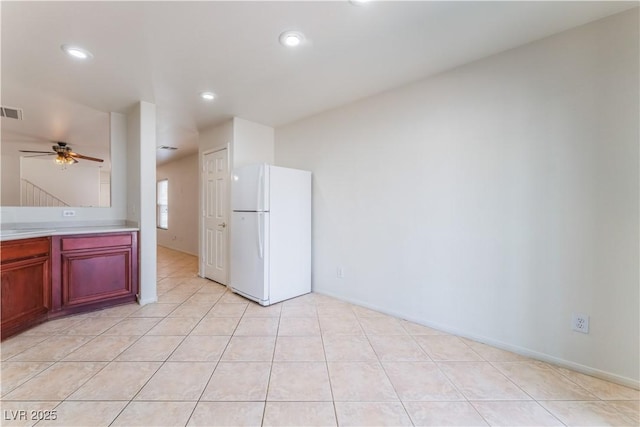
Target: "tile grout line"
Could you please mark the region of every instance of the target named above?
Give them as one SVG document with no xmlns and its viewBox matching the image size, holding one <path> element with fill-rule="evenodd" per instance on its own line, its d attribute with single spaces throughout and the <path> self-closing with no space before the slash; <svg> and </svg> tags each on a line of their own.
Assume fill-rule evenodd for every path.
<svg viewBox="0 0 640 427">
<path fill-rule="evenodd" d="M 109 425 L 112 425 L 115 421 L 129 406 L 135 399 L 144 388 L 159 371 L 165 364 L 178 347 L 182 344 L 188 335 L 185 336 L 176 347 L 158 367 L 149 377 L 147 380 L 129 400 L 128 402 L 121 410 L 113 419 Z M 160 318 L 163 319 L 158 322 L 152 327 L 143 335 L 139 339 L 143 336 L 148 336 L 147 334 L 156 326 L 160 323 L 165 319 L 167 319 L 169 315 L 175 311 L 181 304 L 179 304 L 176 308 L 168 313 L 163 317 Z M 172 289 L 184 282 L 184 279 L 175 285 Z M 141 306 L 140 310 L 143 308 Z M 196 291 L 195 290 L 194 295 Z"/>
<path fill-rule="evenodd" d="M 264 426 L 264 421 L 266 413 L 268 399 L 271 382 L 271 378 L 273 371 L 273 366 L 278 340 L 278 334 L 280 326 L 281 314 L 281 310 L 278 317 L 278 325 L 276 329 L 276 334 L 274 340 L 274 344 L 273 351 L 271 356 L 271 360 L 268 379 L 267 380 L 267 388 L 265 392 L 263 412 L 260 424 L 262 426 Z M 243 316 L 239 323 L 242 321 Z M 245 312 L 246 315 L 246 309 Z"/>
<path fill-rule="evenodd" d="M 317 305 L 314 301 L 314 309 L 316 313 L 316 316 L 318 324 L 318 329 L 320 333 L 320 338 L 323 350 L 324 360 L 325 358 L 325 363 L 331 396 L 331 400 L 336 426 L 339 426 L 338 414 L 337 411 L 336 404 L 331 377 L 328 358 L 326 354 L 326 349 L 324 339 L 324 335 L 320 323 L 319 316 L 317 312 Z"/>
<path fill-rule="evenodd" d="M 224 353 L 225 352 L 238 325 L 236 325 L 232 334 L 229 338 L 225 347 L 220 354 L 220 356 L 216 362 L 214 368 L 211 373 L 200 395 L 196 401 L 194 406 L 185 423 L 185 427 L 187 425 L 193 416 L 198 405 L 218 366 Z M 167 362 L 179 347 L 186 339 L 197 327 L 202 321 L 211 311 L 215 306 L 223 297 L 226 292 L 226 289 L 220 296 L 212 305 L 210 309 L 205 313 L 189 332 L 181 342 L 168 357 Z M 174 310 L 172 312 L 176 310 L 189 299 L 195 295 L 198 291 L 204 287 L 204 284 Z M 169 313 L 167 317 L 171 314 Z M 152 376 L 149 380 L 151 380 Z"/>
<path fill-rule="evenodd" d="M 396 388 L 390 378 L 378 353 L 375 348 L 372 344 L 369 338 L 369 334 L 367 333 L 360 320 L 360 317 L 355 310 L 353 310 L 357 320 L 370 347 L 371 347 L 384 374 L 395 393 L 397 398 L 403 409 L 412 426 L 415 426 L 415 423 L 399 394 Z M 400 325 L 400 326 L 406 333 L 406 329 Z M 420 349 L 425 353 L 421 347 Z M 431 357 L 427 355 L 427 357 Z"/>
<path fill-rule="evenodd" d="M 442 369 L 440 365 L 443 361 L 438 362 L 438 361 L 432 359 L 439 372 L 450 382 L 456 390 L 465 400 L 464 400 L 487 425 L 490 426 L 490 422 L 486 418 L 469 399 L 468 397 L 454 381 Z M 482 361 L 487 362 L 483 356 L 474 351 Z M 463 342 L 464 345 L 470 348 L 467 344 Z M 418 342 L 418 345 L 422 346 Z"/>
<path fill-rule="evenodd" d="M 59 404 L 56 408 L 70 397 L 74 393 L 106 368 L 113 361 L 65 361 L 62 359 L 54 360 L 52 364 L 40 372 L 30 377 L 18 386 L 17 386 L 5 394 L 8 394 L 28 383 L 36 377 L 48 371 L 57 365 L 63 363 L 105 363 L 105 365 L 84 381 L 75 389 L 61 399 Z M 96 335 L 86 343 L 82 344 L 63 356 L 63 358 L 66 357 L 78 349 L 91 342 L 100 335 Z M 59 334 L 55 334 L 52 338 L 62 336 Z M 41 361 L 43 364 L 51 361 Z"/>
<path fill-rule="evenodd" d="M 68 399 L 71 396 L 105 369 L 112 363 L 114 362 L 117 357 L 137 342 L 145 335 L 140 336 L 125 349 L 123 350 L 111 360 L 106 362 L 104 366 L 89 377 L 65 397 L 64 396 L 53 409 L 57 409 L 64 403 L 68 401 L 73 401 Z M 90 343 L 98 337 L 103 335 L 107 331 L 127 318 L 129 314 L 120 321 L 108 328 L 85 343 L 65 355 L 65 358 L 85 345 Z M 102 363 L 103 361 L 66 361 L 66 363 Z M 64 361 L 61 359 L 55 362 L 40 373 L 43 373 L 57 364 Z M 73 324 L 66 328 L 62 329 L 60 332 L 67 330 L 73 326 Z M 64 336 L 58 333 L 53 336 L 56 337 Z M 129 405 L 127 403 L 120 412 Z M 41 421 L 37 421 L 35 425 L 39 424 Z M 29 381 L 26 381 L 22 384 L 25 384 Z"/>
<path fill-rule="evenodd" d="M 510 381 L 518 387 L 524 393 L 530 397 L 533 402 L 534 402 L 548 414 L 553 418 L 562 424 L 566 426 L 567 425 L 548 409 L 539 402 L 541 401 L 537 399 L 531 394 L 521 387 L 505 374 L 496 366 L 493 364 L 498 363 L 530 363 L 534 360 L 526 360 L 519 362 L 507 362 L 491 361 L 487 361 L 490 365 L 504 376 Z"/>
<path fill-rule="evenodd" d="M 588 382 L 589 387 L 584 387 L 573 380 L 562 372 L 558 370 L 552 365 L 544 366 L 544 368 L 549 370 L 555 377 L 561 378 L 571 384 L 575 385 L 578 389 L 586 391 L 589 395 L 593 395 L 594 399 L 589 401 L 564 399 L 542 400 L 537 400 L 516 383 L 513 379 L 497 367 L 501 360 L 490 360 L 490 357 L 484 357 L 465 342 L 462 342 L 474 352 L 478 354 L 481 362 L 486 363 L 498 372 L 500 376 L 504 377 L 526 396 L 531 400 L 507 400 L 507 402 L 534 402 L 546 412 L 550 416 L 557 420 L 559 420 L 550 410 L 543 406 L 542 403 L 559 401 L 562 402 L 592 402 L 602 405 L 606 405 L 613 415 L 613 413 L 625 420 L 633 421 L 630 415 L 626 412 L 613 406 L 610 401 L 604 399 L 590 390 L 600 390 L 595 386 Z M 138 319 L 132 316 L 141 309 L 140 309 L 126 315 L 113 325 L 98 334 L 93 335 L 89 335 L 90 339 L 67 353 L 58 360 L 50 361 L 42 361 L 42 363 L 51 363 L 41 371 L 29 376 L 5 394 L 8 394 L 19 388 L 56 366 L 68 363 L 83 363 L 88 361 L 84 361 L 62 360 L 91 343 L 95 343 L 96 339 L 101 336 L 108 336 L 107 332 L 128 319 Z M 126 403 L 110 424 L 114 424 L 116 419 L 123 413 L 157 373 L 169 360 L 174 355 L 178 349 L 198 326 L 221 300 L 227 292 L 226 290 L 212 305 L 207 312 L 203 315 L 170 353 L 165 360 L 161 362 L 156 370 L 152 373 L 148 379 L 129 400 L 117 400 Z M 411 339 L 431 361 L 439 371 L 462 397 L 486 423 L 487 419 L 479 413 L 474 403 L 479 403 L 483 400 L 471 401 L 449 377 L 443 372 L 442 367 L 450 361 L 436 361 L 432 359 L 430 355 L 417 341 L 417 336 L 410 333 L 405 326 L 401 323 L 402 327 Z M 363 321 L 367 316 L 360 316 L 355 310 L 356 305 L 350 304 L 348 306 L 354 315 L 360 327 L 362 333 L 368 344 L 372 349 L 377 361 L 378 365 L 382 367 L 384 373 L 409 418 L 410 422 L 415 424 L 407 410 L 405 403 L 400 397 L 380 357 L 379 352 L 375 350 L 370 340 L 370 335 L 365 330 L 363 326 Z M 116 361 L 117 358 L 137 343 L 143 336 L 147 336 L 148 332 L 156 326 L 154 324 L 145 334 L 137 336 L 137 339 L 131 343 L 103 366 L 96 372 L 88 378 L 66 397 L 60 400 L 55 404 L 54 408 L 59 408 L 64 402 L 74 402 L 76 401 L 67 399 L 111 365 L 123 361 Z M 222 358 L 239 326 L 242 320 L 246 318 L 248 307 L 247 305 L 235 326 L 231 336 L 222 350 L 208 379 L 200 395 L 187 419 L 186 425 L 191 420 L 195 411 L 212 379 L 212 378 L 220 363 Z M 278 316 L 278 324 L 274 341 L 274 347 L 271 357 L 269 377 L 267 381 L 267 389 L 264 401 L 264 405 L 261 424 L 264 424 L 266 413 L 266 408 L 268 401 L 268 393 L 271 381 L 272 370 L 275 362 L 275 358 L 282 318 L 282 308 Z M 313 307 L 316 307 L 316 317 L 320 331 L 320 337 L 325 360 L 325 364 L 329 378 L 329 385 L 336 423 L 338 423 L 336 404 L 329 372 L 329 362 L 326 355 L 325 336 L 320 325 L 320 319 L 317 313 L 317 302 L 313 299 Z M 35 343 L 9 358 L 8 363 L 13 358 L 37 346 L 51 338 L 79 336 L 87 336 L 85 335 L 65 335 L 63 332 L 74 327 L 83 320 L 79 318 L 78 322 L 73 323 L 68 326 L 57 331 L 53 335 Z M 192 303 L 191 299 L 195 297 L 199 290 L 203 289 L 205 285 L 202 285 L 184 300 L 176 305 L 171 311 L 163 316 L 160 321 L 170 318 L 170 314 L 183 305 Z M 182 284 L 186 284 L 191 278 L 184 278 L 179 282 L 166 292 L 169 292 Z M 181 268 L 176 261 L 175 264 L 176 268 L 170 270 L 173 272 L 179 272 Z M 81 402 L 104 402 L 105 400 L 84 400 Z M 624 401 L 638 402 L 638 399 L 616 399 Z M 339 319 L 339 316 L 328 316 L 324 318 L 335 319 Z M 100 316 L 89 316 L 88 319 L 95 319 L 100 318 Z M 159 281 L 170 277 L 172 276 L 163 276 Z M 526 362 L 532 362 L 532 359 L 526 359 Z M 39 402 L 42 400 L 35 400 L 32 402 Z M 399 318 L 392 317 L 398 321 Z M 184 400 L 173 400 L 176 402 Z M 106 319 L 112 316 L 105 316 Z M 197 300 L 192 302 L 197 304 Z M 619 395 L 626 396 L 623 393 Z M 145 402 L 143 399 L 139 402 Z M 38 422 L 37 425 L 43 424 Z M 20 361 L 12 361 L 15 363 Z M 98 361 L 101 363 L 106 361 Z M 194 402 L 190 400 L 187 402 Z"/>
<path fill-rule="evenodd" d="M 153 372 L 145 382 L 138 390 L 129 400 L 128 402 L 121 410 L 113 419 L 109 425 L 112 425 L 117 419 L 135 400 L 135 399 L 145 387 L 149 384 L 152 379 L 160 370 L 166 363 L 173 354 L 177 349 L 185 340 L 188 335 L 185 335 L 181 341 L 177 345 L 174 349 L 167 357 L 164 361 L 159 361 L 161 362 L 157 369 Z M 150 336 L 152 335 L 147 335 L 153 328 L 162 322 L 162 320 L 167 319 L 171 313 L 172 313 L 182 304 L 179 304 L 176 308 L 168 313 L 155 325 L 151 328 L 143 335 L 138 339 L 140 339 L 144 336 Z M 175 285 L 177 286 L 184 282 L 182 281 Z M 131 361 L 135 363 L 137 361 Z"/>
</svg>

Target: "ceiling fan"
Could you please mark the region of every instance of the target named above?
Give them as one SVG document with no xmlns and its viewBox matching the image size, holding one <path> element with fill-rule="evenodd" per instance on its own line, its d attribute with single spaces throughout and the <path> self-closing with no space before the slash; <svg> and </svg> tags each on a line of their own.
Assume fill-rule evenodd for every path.
<svg viewBox="0 0 640 427">
<path fill-rule="evenodd" d="M 98 162 L 103 162 L 103 159 L 82 155 L 78 153 L 71 151 L 71 147 L 65 142 L 58 142 L 52 146 L 53 152 L 44 151 L 20 150 L 20 152 L 27 153 L 38 153 L 34 156 L 29 156 L 32 157 L 47 155 L 56 155 L 55 162 L 59 164 L 73 164 L 78 163 L 78 159 L 88 160 Z"/>
</svg>

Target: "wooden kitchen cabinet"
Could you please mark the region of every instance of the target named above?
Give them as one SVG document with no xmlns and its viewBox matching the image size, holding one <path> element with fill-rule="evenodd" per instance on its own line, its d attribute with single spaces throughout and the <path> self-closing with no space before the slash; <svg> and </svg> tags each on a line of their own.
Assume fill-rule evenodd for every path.
<svg viewBox="0 0 640 427">
<path fill-rule="evenodd" d="M 51 317 L 75 313 L 135 301 L 138 290 L 138 263 L 137 232 L 124 232 L 120 233 L 89 234 L 62 236 L 53 236 L 52 241 L 52 308 Z"/>
<path fill-rule="evenodd" d="M 50 237 L 43 237 L 2 242 L 0 244 L 1 274 L 1 319 L 0 334 L 2 340 L 46 320 L 51 306 L 50 257 Z"/>
</svg>

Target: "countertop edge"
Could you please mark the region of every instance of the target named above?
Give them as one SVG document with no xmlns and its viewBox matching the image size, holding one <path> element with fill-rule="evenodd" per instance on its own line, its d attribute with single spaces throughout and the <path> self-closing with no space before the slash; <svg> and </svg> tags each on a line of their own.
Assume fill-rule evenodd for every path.
<svg viewBox="0 0 640 427">
<path fill-rule="evenodd" d="M 58 229 L 48 229 L 40 231 L 29 232 L 26 228 L 25 231 L 15 234 L 0 236 L 0 242 L 17 240 L 44 237 L 71 235 L 109 233 L 126 232 L 139 231 L 139 228 L 130 226 L 123 225 L 121 226 L 97 226 L 75 227 L 65 227 Z"/>
</svg>

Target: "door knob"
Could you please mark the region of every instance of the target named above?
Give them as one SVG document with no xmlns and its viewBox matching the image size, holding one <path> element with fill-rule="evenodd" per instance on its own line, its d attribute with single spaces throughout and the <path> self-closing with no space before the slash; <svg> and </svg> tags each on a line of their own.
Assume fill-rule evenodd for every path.
<svg viewBox="0 0 640 427">
<path fill-rule="evenodd" d="M 218 225 L 221 226 L 219 227 L 226 228 L 226 223 L 224 222 Z"/>
</svg>

